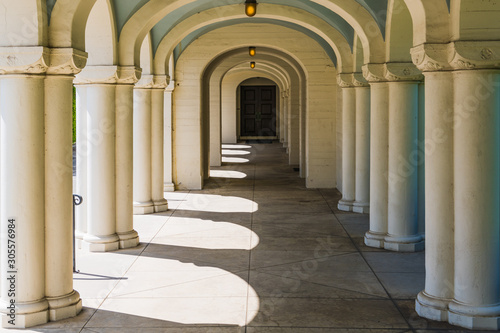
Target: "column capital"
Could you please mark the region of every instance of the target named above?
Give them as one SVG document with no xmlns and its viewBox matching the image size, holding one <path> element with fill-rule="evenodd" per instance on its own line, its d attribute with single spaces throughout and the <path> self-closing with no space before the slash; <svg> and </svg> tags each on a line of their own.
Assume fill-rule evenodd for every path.
<svg viewBox="0 0 500 333">
<path fill-rule="evenodd" d="M 424 77 L 419 69 L 412 63 L 385 63 L 385 78 L 389 81 L 418 81 L 423 80 Z"/>
<path fill-rule="evenodd" d="M 141 70 L 133 66 L 117 66 L 114 65 L 110 66 L 88 66 L 83 69 L 80 74 L 76 75 L 75 84 L 133 84 L 139 80 L 141 76 Z"/>
<path fill-rule="evenodd" d="M 147 74 L 149 75 L 143 75 L 139 81 L 135 84 L 135 88 L 140 89 L 166 89 L 168 85 L 169 77 L 166 75 L 153 75 Z"/>
<path fill-rule="evenodd" d="M 337 82 L 340 87 L 345 88 L 349 88 L 354 87 L 353 78 L 353 73 L 339 73 L 337 76 Z"/>
<path fill-rule="evenodd" d="M 364 77 L 362 73 L 358 72 L 352 74 L 352 82 L 355 87 L 369 87 L 369 85 L 367 81 Z"/>
<path fill-rule="evenodd" d="M 165 87 L 165 92 L 167 92 L 172 93 L 175 89 L 176 85 L 174 80 L 170 80 L 170 76 L 168 82 L 169 82 L 166 88 Z"/>
<path fill-rule="evenodd" d="M 49 67 L 47 70 L 47 74 L 56 75 L 75 75 L 81 72 L 86 65 L 88 56 L 86 52 L 71 48 L 51 48 L 50 51 L 50 60 Z"/>
<path fill-rule="evenodd" d="M 45 74 L 49 68 L 50 60 L 50 49 L 42 46 L 36 46 L 32 47 L 0 47 L 0 74 Z"/>
<path fill-rule="evenodd" d="M 413 47 L 410 51 L 413 63 L 417 66 L 417 68 L 423 72 L 430 72 L 435 71 L 450 70 L 452 69 L 449 63 L 449 44 L 422 44 L 415 47 Z"/>
<path fill-rule="evenodd" d="M 500 41 L 488 41 L 484 42 L 470 41 L 459 41 L 451 43 L 449 53 L 451 66 L 456 70 L 485 69 L 500 69 Z"/>
<path fill-rule="evenodd" d="M 386 64 L 382 63 L 381 64 L 373 63 L 369 63 L 362 66 L 362 70 L 364 78 L 370 83 L 378 82 L 382 82 L 386 81 L 385 74 L 386 68 Z"/>
<path fill-rule="evenodd" d="M 446 44 L 422 44 L 411 49 L 412 61 L 418 68 L 424 72 L 458 70 L 489 69 L 496 69 L 500 68 L 500 41 L 457 41 Z"/>
</svg>

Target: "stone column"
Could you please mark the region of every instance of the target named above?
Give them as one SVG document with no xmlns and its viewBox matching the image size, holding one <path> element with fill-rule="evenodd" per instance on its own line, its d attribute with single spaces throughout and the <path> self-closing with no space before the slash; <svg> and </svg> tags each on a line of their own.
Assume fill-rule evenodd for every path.
<svg viewBox="0 0 500 333">
<path fill-rule="evenodd" d="M 448 319 L 450 323 L 472 329 L 500 329 L 500 272 L 499 268 L 500 256 L 500 156 L 500 42 L 477 43 L 463 42 L 455 42 L 453 56 L 451 64 L 454 69 L 454 162 L 455 272 L 454 299 L 449 305 Z"/>
<path fill-rule="evenodd" d="M 367 246 L 379 248 L 384 248 L 384 241 L 388 231 L 388 226 L 387 222 L 388 218 L 388 183 L 387 179 L 388 173 L 389 127 L 389 90 L 388 85 L 385 79 L 385 64 L 368 64 L 363 67 L 364 76 L 371 86 L 370 101 L 370 179 L 370 229 L 365 235 L 364 241 Z"/>
<path fill-rule="evenodd" d="M 129 248 L 136 247 L 139 242 L 139 237 L 137 232 L 133 228 L 133 88 L 135 84 L 140 76 L 140 71 L 133 67 L 120 67 L 118 71 L 118 79 L 116 87 L 116 141 L 115 145 L 116 149 L 116 160 L 115 164 L 116 180 L 116 231 L 119 238 L 119 244 L 120 248 Z"/>
<path fill-rule="evenodd" d="M 73 166 L 72 135 L 72 124 L 73 82 L 74 76 L 86 65 L 87 53 L 71 49 L 51 49 L 50 65 L 45 80 L 45 258 L 45 295 L 49 305 L 49 321 L 56 321 L 76 316 L 82 310 L 82 303 L 79 293 L 73 289 L 73 227 L 71 222 L 73 214 L 72 190 Z"/>
<path fill-rule="evenodd" d="M 154 85 L 152 91 L 152 140 L 151 144 L 152 158 L 151 164 L 152 168 L 152 178 L 151 182 L 152 186 L 152 198 L 154 205 L 155 212 L 161 212 L 169 210 L 167 201 L 164 197 L 164 150 L 163 146 L 164 136 L 164 92 L 167 85 L 166 78 L 165 76 L 156 76 L 154 79 Z"/>
<path fill-rule="evenodd" d="M 87 66 L 77 77 L 75 83 L 86 85 L 87 99 L 87 139 L 88 145 L 87 168 L 87 197 L 83 199 L 87 201 L 87 232 L 84 236 L 82 246 L 89 251 L 98 252 L 112 251 L 119 248 L 119 238 L 116 232 L 116 184 L 115 171 L 116 165 L 115 152 L 116 148 L 115 127 L 116 122 L 115 111 L 116 86 L 119 69 L 115 66 Z"/>
<path fill-rule="evenodd" d="M 152 189 L 151 182 L 152 178 L 151 159 L 151 141 L 152 137 L 151 130 L 152 126 L 151 117 L 151 101 L 152 103 L 151 91 L 153 75 L 143 76 L 134 89 L 134 122 L 133 126 L 134 132 L 134 143 L 133 147 L 134 157 L 133 156 L 134 188 L 133 194 L 134 200 L 134 214 L 145 214 L 154 213 L 154 204 L 152 200 Z"/>
<path fill-rule="evenodd" d="M 397 63 L 388 63 L 386 77 L 389 82 L 389 152 L 388 175 L 388 233 L 384 241 L 384 248 L 389 250 L 411 252 L 423 250 L 424 246 L 423 238 L 418 229 L 417 203 L 418 197 L 418 162 L 414 160 L 418 155 L 418 89 L 419 81 L 423 78 L 419 71 L 413 64 Z"/>
<path fill-rule="evenodd" d="M 163 179 L 163 192 L 172 192 L 176 189 L 173 183 L 172 172 L 172 105 L 172 97 L 175 87 L 175 81 L 171 80 L 165 90 L 164 95 L 164 114 L 163 121 L 164 119 L 163 140 L 164 163 L 163 172 L 164 172 Z"/>
<path fill-rule="evenodd" d="M 283 143 L 285 140 L 285 128 L 284 117 L 285 119 L 284 113 L 286 109 L 286 91 L 282 91 L 280 95 L 281 99 L 279 114 L 280 119 L 279 124 L 280 124 L 279 131 L 280 142 Z"/>
<path fill-rule="evenodd" d="M 360 73 L 353 74 L 353 80 L 356 100 L 355 129 L 355 200 L 353 204 L 353 212 L 360 213 L 369 213 L 370 208 L 369 204 L 370 196 L 370 112 L 370 87 Z"/>
<path fill-rule="evenodd" d="M 338 74 L 338 83 L 342 90 L 342 147 L 342 198 L 338 204 L 338 209 L 344 211 L 352 211 L 355 197 L 355 131 L 356 121 L 355 123 L 356 107 L 355 90 L 352 81 L 352 74 Z"/>
<path fill-rule="evenodd" d="M 90 143 L 87 137 L 87 85 L 75 85 L 76 91 L 76 187 L 74 191 L 75 194 L 82 196 L 83 200 L 80 206 L 76 209 L 75 216 L 75 231 L 77 247 L 81 248 L 83 238 L 87 230 L 87 158 L 89 151 L 89 147 Z"/>
<path fill-rule="evenodd" d="M 418 294 L 416 304 L 416 310 L 419 315 L 430 319 L 444 321 L 448 319 L 448 304 L 453 297 L 454 285 L 454 207 L 453 190 L 454 186 L 453 175 L 453 76 L 446 59 L 446 46 L 437 46 L 442 54 L 432 54 L 426 55 L 426 45 L 412 49 L 412 56 L 419 69 L 425 73 L 425 138 L 424 142 L 425 160 L 425 186 L 427 190 L 425 196 L 425 203 L 426 207 L 425 216 L 427 233 L 426 238 L 426 273 L 425 290 Z M 436 56 L 445 57 L 441 62 Z"/>
<path fill-rule="evenodd" d="M 1 199 L 0 208 L 2 242 L 0 279 L 1 287 L 0 311 L 2 315 L 2 326 L 24 328 L 46 323 L 48 319 L 48 303 L 45 297 L 45 204 L 44 129 L 44 77 L 49 61 L 49 50 L 43 47 L 23 47 L 21 52 L 13 48 L 1 48 L 0 67 L 0 90 L 1 136 L 0 159 L 2 163 L 1 170 Z M 7 322 L 14 319 L 9 316 L 11 300 L 15 301 L 15 315 L 13 325 Z M 10 245 L 15 244 L 15 253 L 8 257 L 7 246 L 9 240 Z M 15 297 L 8 296 L 11 285 L 15 286 Z M 8 63 L 4 59 L 14 59 Z"/>
</svg>

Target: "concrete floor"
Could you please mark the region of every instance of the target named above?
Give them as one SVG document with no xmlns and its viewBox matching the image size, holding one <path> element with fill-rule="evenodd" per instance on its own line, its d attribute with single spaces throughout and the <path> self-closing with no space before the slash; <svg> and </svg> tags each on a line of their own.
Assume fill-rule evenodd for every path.
<svg viewBox="0 0 500 333">
<path fill-rule="evenodd" d="M 203 191 L 165 193 L 171 209 L 165 213 L 135 217 L 135 227 L 142 241 L 138 248 L 108 253 L 77 253 L 77 265 L 81 273 L 74 275 L 75 288 L 83 298 L 84 310 L 77 318 L 35 327 L 30 332 L 131 332 L 221 332 L 275 333 L 372 332 L 463 332 L 467 331 L 446 324 L 422 319 L 414 312 L 414 298 L 424 286 L 424 253 L 395 253 L 363 246 L 363 236 L 368 227 L 368 215 L 339 212 L 335 207 L 341 195 L 335 190 L 309 190 L 304 187 L 304 182 L 288 163 L 285 150 L 276 144 L 223 145 L 224 162 L 222 167 L 212 168 L 212 177 Z"/>
</svg>

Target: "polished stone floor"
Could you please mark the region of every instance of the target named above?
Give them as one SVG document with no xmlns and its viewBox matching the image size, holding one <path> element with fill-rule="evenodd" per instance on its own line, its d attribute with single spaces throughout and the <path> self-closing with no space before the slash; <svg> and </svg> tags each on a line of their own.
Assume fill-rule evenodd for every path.
<svg viewBox="0 0 500 333">
<path fill-rule="evenodd" d="M 428 321 L 418 317 L 414 311 L 414 298 L 424 286 L 424 253 L 396 253 L 365 247 L 362 238 L 368 227 L 368 215 L 339 212 L 335 207 L 340 195 L 336 190 L 307 190 L 298 172 L 288 165 L 286 152 L 278 143 L 223 145 L 223 167 L 212 168 L 211 177 L 203 191 L 165 193 L 171 209 L 165 213 L 135 217 L 135 227 L 142 241 L 138 248 L 108 253 L 77 253 L 77 264 L 80 274 L 74 274 L 75 288 L 83 298 L 84 310 L 78 317 L 33 328 L 31 332 L 122 332 L 126 333 L 193 332 L 221 333 L 238 332 L 256 333 L 393 332 L 466 332 L 444 323 Z"/>
</svg>

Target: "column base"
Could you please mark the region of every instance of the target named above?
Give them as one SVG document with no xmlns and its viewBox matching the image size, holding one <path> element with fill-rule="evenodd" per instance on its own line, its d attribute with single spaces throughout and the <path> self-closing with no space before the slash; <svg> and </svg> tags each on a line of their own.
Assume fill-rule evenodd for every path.
<svg viewBox="0 0 500 333">
<path fill-rule="evenodd" d="M 478 307 L 466 305 L 455 300 L 454 300 L 449 303 L 448 321 L 451 324 L 467 328 L 473 330 L 500 330 L 500 304 L 496 304 L 491 306 L 486 306 Z"/>
<path fill-rule="evenodd" d="M 164 183 L 164 192 L 174 192 L 175 190 L 175 185 L 172 183 Z"/>
<path fill-rule="evenodd" d="M 338 203 L 338 209 L 341 211 L 351 212 L 353 209 L 353 207 L 354 201 L 352 201 L 340 200 Z"/>
<path fill-rule="evenodd" d="M 353 204 L 353 209 L 352 207 L 353 212 L 357 213 L 368 214 L 369 214 L 370 210 L 370 207 L 369 203 L 357 202 L 355 201 Z"/>
<path fill-rule="evenodd" d="M 161 199 L 163 200 L 155 201 L 154 202 L 154 209 L 155 213 L 168 211 L 168 203 L 166 199 Z"/>
<path fill-rule="evenodd" d="M 393 236 L 386 236 L 384 242 L 384 249 L 399 252 L 417 252 L 425 250 L 425 242 L 419 234 L 414 236 L 407 236 L 403 237 Z"/>
<path fill-rule="evenodd" d="M 439 321 L 448 321 L 448 306 L 450 299 L 437 298 L 433 296 L 429 295 L 424 291 L 421 291 L 417 296 L 415 303 L 416 311 L 419 316 L 432 320 Z"/>
<path fill-rule="evenodd" d="M 55 298 L 47 298 L 49 305 L 49 321 L 57 321 L 66 319 L 71 318 L 77 316 L 81 312 L 82 308 L 82 301 L 79 293 L 73 290 L 73 292 L 67 295 L 61 297 Z"/>
<path fill-rule="evenodd" d="M 365 233 L 364 242 L 366 246 L 377 248 L 384 248 L 385 237 L 388 235 L 385 233 L 378 233 L 370 231 L 369 231 Z"/>
<path fill-rule="evenodd" d="M 82 245 L 83 249 L 92 252 L 105 252 L 114 251 L 119 249 L 119 239 L 117 234 L 110 235 L 104 236 L 96 236 L 87 234 L 84 238 Z"/>
<path fill-rule="evenodd" d="M 83 248 L 82 247 L 82 244 L 85 233 L 82 232 L 77 230 L 75 233 L 75 247 L 79 249 Z"/>
<path fill-rule="evenodd" d="M 133 207 L 133 214 L 136 215 L 142 215 L 151 214 L 155 212 L 155 210 L 154 205 L 152 201 L 148 202 L 134 202 Z"/>
<path fill-rule="evenodd" d="M 134 230 L 131 230 L 131 231 L 123 233 L 117 233 L 117 234 L 119 238 L 119 248 L 122 249 L 133 248 L 138 246 L 139 242 L 139 237 L 138 233 Z"/>
<path fill-rule="evenodd" d="M 34 303 L 15 303 L 15 313 L 2 313 L 2 328 L 27 328 L 47 323 L 49 319 L 48 303 L 45 299 Z M 9 311 L 8 304 L 2 301 L 2 311 Z"/>
</svg>

